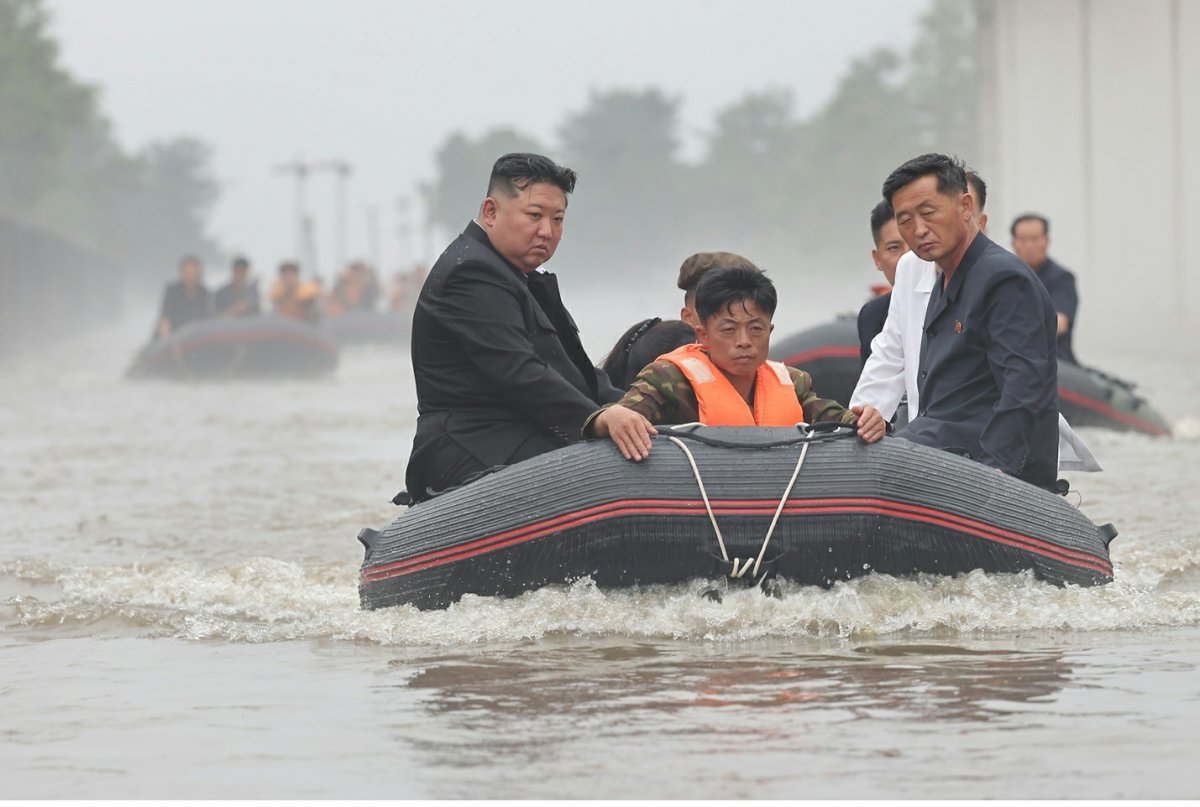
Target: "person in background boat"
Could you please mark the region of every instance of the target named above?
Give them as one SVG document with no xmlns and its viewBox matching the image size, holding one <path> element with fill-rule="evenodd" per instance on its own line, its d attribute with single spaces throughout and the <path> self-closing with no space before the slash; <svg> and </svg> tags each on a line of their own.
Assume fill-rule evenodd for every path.
<svg viewBox="0 0 1200 807">
<path fill-rule="evenodd" d="M 871 352 L 870 342 L 882 330 L 887 317 L 892 288 L 895 284 L 896 266 L 902 255 L 909 251 L 909 247 L 900 236 L 891 207 L 887 202 L 882 200 L 871 210 L 870 223 L 874 246 L 870 254 L 876 267 L 883 275 L 887 284 L 874 298 L 863 305 L 858 314 L 857 327 L 860 340 L 860 358 L 864 367 Z"/>
<path fill-rule="evenodd" d="M 371 312 L 375 310 L 379 295 L 379 285 L 373 269 L 364 261 L 355 261 L 339 274 L 332 291 L 326 301 L 325 313 L 330 316 L 338 316 L 351 312 Z"/>
<path fill-rule="evenodd" d="M 200 260 L 193 256 L 186 256 L 180 260 L 178 271 L 178 280 L 169 284 L 165 288 L 155 329 L 155 339 L 164 339 L 188 323 L 205 319 L 212 315 L 212 305 L 211 294 L 203 284 L 203 268 Z"/>
<path fill-rule="evenodd" d="M 398 312 L 411 313 L 415 305 L 416 299 L 424 282 L 426 275 L 425 268 L 417 262 L 408 272 L 397 271 L 393 276 L 388 291 L 388 306 L 391 311 Z"/>
<path fill-rule="evenodd" d="M 413 317 L 411 348 L 419 416 L 406 474 L 408 498 L 417 503 L 465 483 L 495 467 L 512 464 L 581 440 L 583 423 L 597 406 L 619 400 L 621 393 L 586 355 L 576 325 L 561 297 L 556 276 L 540 269 L 552 258 L 562 236 L 568 196 L 575 187 L 576 173 L 539 154 L 511 153 L 496 160 L 477 218 L 442 253 L 424 282 Z"/>
<path fill-rule="evenodd" d="M 691 255 L 681 265 L 677 281 L 677 285 L 685 294 L 683 307 L 680 312 L 680 320 L 694 326 L 700 324 L 695 308 L 695 289 L 701 278 L 707 273 L 717 268 L 743 268 L 760 271 L 758 267 L 743 256 L 727 252 L 704 252 Z"/>
<path fill-rule="evenodd" d="M 968 189 L 966 170 L 959 160 L 940 154 L 927 154 L 909 160 L 891 173 L 883 183 L 883 194 L 893 208 L 900 233 L 920 259 L 935 262 L 937 274 L 925 314 L 918 375 L 919 415 L 896 433 L 913 442 L 957 453 L 1043 488 L 1054 490 L 1058 465 L 1057 365 L 1055 351 L 1055 312 L 1048 292 L 1027 264 L 990 240 L 980 230 L 975 200 Z"/>
<path fill-rule="evenodd" d="M 1057 317 L 1057 354 L 1059 359 L 1074 364 L 1078 364 L 1073 351 L 1073 333 L 1078 307 L 1078 295 L 1075 275 L 1047 256 L 1050 240 L 1048 236 L 1049 222 L 1045 217 L 1034 213 L 1025 213 L 1014 219 L 1010 229 L 1013 252 L 1031 267 L 1048 290 L 1053 302 Z"/>
<path fill-rule="evenodd" d="M 748 425 L 789 426 L 801 422 L 833 421 L 858 426 L 858 434 L 868 443 L 884 437 L 887 423 L 873 406 L 847 410 L 835 401 L 820 398 L 812 389 L 810 374 L 767 359 L 778 295 L 771 280 L 755 268 L 714 269 L 703 276 L 696 287 L 695 306 L 700 325 L 695 326 L 698 342 L 680 347 L 641 370 L 629 391 L 615 405 L 598 410 L 589 418 L 584 430 L 590 436 L 611 438 L 626 459 L 638 461 L 649 455 L 654 425 L 698 422 L 712 426 Z"/>
<path fill-rule="evenodd" d="M 316 281 L 301 282 L 299 266 L 296 262 L 286 261 L 279 266 L 278 275 L 271 288 L 269 297 L 274 307 L 275 313 L 281 316 L 316 325 L 319 320 L 318 306 L 321 294 L 321 285 Z"/>
<path fill-rule="evenodd" d="M 236 257 L 231 264 L 231 281 L 218 289 L 214 296 L 214 310 L 217 316 L 224 317 L 257 316 L 261 313 L 257 283 L 249 280 L 250 263 L 245 257 Z"/>
</svg>

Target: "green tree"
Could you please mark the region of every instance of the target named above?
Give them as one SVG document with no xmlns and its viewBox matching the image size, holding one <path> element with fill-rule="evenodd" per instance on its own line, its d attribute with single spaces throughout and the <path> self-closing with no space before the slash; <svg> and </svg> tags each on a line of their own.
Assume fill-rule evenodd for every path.
<svg viewBox="0 0 1200 807">
<path fill-rule="evenodd" d="M 673 237 L 689 214 L 681 205 L 687 169 L 679 160 L 679 99 L 670 97 L 655 89 L 639 90 L 622 89 L 591 93 L 587 104 L 579 111 L 569 114 L 558 130 L 564 162 L 579 173 L 578 185 L 568 220 L 569 239 L 564 242 L 572 262 L 608 267 L 619 261 L 628 271 L 640 266 L 659 266 L 666 256 L 673 257 Z"/>
<path fill-rule="evenodd" d="M 78 82 L 59 66 L 58 46 L 48 34 L 48 16 L 42 0 L 0 0 L 0 212 L 61 234 L 111 254 L 156 283 L 183 251 L 212 256 L 219 250 L 207 232 L 206 220 L 219 190 L 211 174 L 209 148 L 189 138 L 150 145 L 139 154 L 126 154 L 118 145 L 101 111 L 96 89 Z"/>
</svg>

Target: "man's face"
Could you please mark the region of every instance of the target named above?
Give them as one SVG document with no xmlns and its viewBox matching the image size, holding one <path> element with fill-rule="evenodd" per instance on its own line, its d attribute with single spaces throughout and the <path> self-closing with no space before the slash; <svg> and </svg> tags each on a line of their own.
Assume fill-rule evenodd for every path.
<svg viewBox="0 0 1200 807">
<path fill-rule="evenodd" d="M 1049 241 L 1048 237 L 1041 222 L 1036 220 L 1025 220 L 1018 223 L 1015 227 L 1012 243 L 1014 253 L 1023 260 L 1031 267 L 1038 268 L 1046 261 Z"/>
<path fill-rule="evenodd" d="M 485 199 L 481 212 L 481 222 L 492 244 L 503 257 L 523 272 L 530 273 L 548 261 L 554 254 L 562 236 L 566 205 L 566 196 L 560 188 L 550 183 L 538 182 L 530 185 L 510 199 L 502 194 Z"/>
<path fill-rule="evenodd" d="M 195 287 L 200 284 L 202 276 L 202 269 L 200 264 L 195 261 L 187 261 L 181 265 L 179 272 L 180 279 L 186 287 Z"/>
<path fill-rule="evenodd" d="M 298 270 L 289 267 L 281 271 L 280 276 L 281 281 L 284 288 L 289 289 L 295 288 L 299 286 L 299 274 Z"/>
<path fill-rule="evenodd" d="M 745 378 L 754 376 L 758 369 L 768 358 L 770 336 L 773 326 L 770 316 L 759 309 L 753 301 L 741 301 L 734 303 L 708 318 L 703 324 L 696 327 L 697 338 L 707 349 L 714 364 L 728 376 Z"/>
<path fill-rule="evenodd" d="M 880 230 L 880 237 L 875 249 L 871 253 L 876 266 L 884 275 L 889 285 L 894 285 L 895 281 L 896 266 L 901 256 L 910 249 L 901 237 L 898 227 L 894 219 L 885 223 Z"/>
<path fill-rule="evenodd" d="M 232 278 L 235 284 L 240 286 L 245 284 L 247 280 L 249 272 L 249 268 L 247 265 L 238 265 L 233 267 L 232 274 Z"/>
<path fill-rule="evenodd" d="M 902 187 L 893 194 L 892 205 L 896 215 L 895 220 L 902 238 L 922 260 L 935 262 L 957 253 L 969 237 L 975 212 L 972 197 L 966 193 L 954 191 L 944 194 L 938 191 L 936 175 L 926 175 Z"/>
</svg>

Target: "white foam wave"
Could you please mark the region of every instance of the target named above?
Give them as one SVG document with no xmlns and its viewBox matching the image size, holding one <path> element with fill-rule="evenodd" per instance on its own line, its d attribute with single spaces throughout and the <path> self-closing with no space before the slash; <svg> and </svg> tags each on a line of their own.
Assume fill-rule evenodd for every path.
<svg viewBox="0 0 1200 807">
<path fill-rule="evenodd" d="M 768 598 L 756 589 L 728 589 L 720 603 L 700 596 L 704 583 L 603 591 L 586 579 L 567 586 L 553 586 L 512 599 L 468 596 L 447 610 L 423 612 L 409 606 L 366 612 L 359 610 L 356 585 L 357 569 L 347 565 L 305 566 L 268 558 L 256 558 L 217 569 L 170 561 L 131 566 L 57 568 L 45 561 L 23 560 L 0 565 L 0 574 L 34 583 L 58 585 L 61 597 L 22 595 L 9 600 L 22 624 L 36 629 L 109 620 L 133 629 L 182 638 L 258 642 L 321 638 L 395 645 L 448 645 L 536 639 L 552 635 L 619 636 L 737 642 L 769 637 L 823 638 L 1030 631 L 1100 631 L 1200 625 L 1200 590 L 1172 585 L 1181 578 L 1200 573 L 1200 552 L 1183 545 L 1129 557 L 1133 571 L 1120 570 L 1115 583 L 1097 588 L 1059 588 L 1036 581 L 1028 574 L 1010 576 L 975 573 L 956 578 L 868 576 L 827 590 L 784 584 L 782 599 Z"/>
</svg>

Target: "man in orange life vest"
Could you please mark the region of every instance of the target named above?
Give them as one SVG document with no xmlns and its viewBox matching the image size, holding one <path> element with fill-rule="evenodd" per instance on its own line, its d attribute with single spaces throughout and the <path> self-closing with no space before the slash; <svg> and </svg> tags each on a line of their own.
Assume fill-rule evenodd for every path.
<svg viewBox="0 0 1200 807">
<path fill-rule="evenodd" d="M 697 343 L 678 348 L 644 368 L 620 402 L 595 412 L 584 425 L 585 435 L 612 438 L 626 459 L 641 460 L 649 455 L 654 424 L 700 422 L 712 426 L 741 425 L 788 426 L 801 422 L 834 421 L 858 426 L 858 434 L 865 442 L 875 442 L 885 434 L 886 424 L 879 412 L 869 405 L 847 410 L 835 401 L 819 398 L 812 389 L 810 374 L 767 359 L 777 297 L 773 283 L 762 272 L 743 267 L 718 269 L 705 274 L 696 287 Z"/>
</svg>

